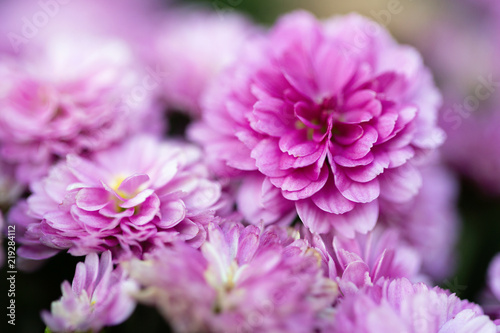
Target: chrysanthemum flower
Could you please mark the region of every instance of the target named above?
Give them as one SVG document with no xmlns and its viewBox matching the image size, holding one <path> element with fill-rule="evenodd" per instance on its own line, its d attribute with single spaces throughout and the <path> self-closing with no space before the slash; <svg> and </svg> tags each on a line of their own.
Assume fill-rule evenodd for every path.
<svg viewBox="0 0 500 333">
<path fill-rule="evenodd" d="M 200 251 L 179 243 L 147 255 L 147 260 L 141 261 L 135 259 L 126 266 L 132 277 L 145 287 L 140 293 L 139 300 L 157 306 L 162 313 L 178 332 L 212 331 L 219 332 L 311 332 L 322 327 L 333 318 L 331 311 L 338 292 L 336 284 L 322 275 L 319 255 L 302 240 L 296 240 L 288 235 L 286 230 L 275 227 L 265 230 L 255 226 L 244 227 L 239 224 L 225 224 L 223 229 L 215 225 L 210 225 L 208 240 L 202 246 Z"/>
<path fill-rule="evenodd" d="M 235 13 L 217 13 L 200 10 L 171 8 L 163 16 L 162 22 L 156 28 L 152 45 L 148 45 L 152 63 L 160 68 L 166 74 L 161 83 L 161 96 L 170 108 L 187 112 L 194 116 L 199 116 L 200 110 L 201 97 L 209 85 L 221 71 L 233 63 L 237 58 L 238 52 L 250 36 L 257 33 L 257 29 L 244 17 Z"/>
<path fill-rule="evenodd" d="M 46 174 L 49 167 L 59 158 L 71 153 L 82 153 L 104 149 L 132 134 L 146 131 L 150 133 L 160 133 L 161 125 L 160 115 L 152 99 L 152 91 L 148 91 L 143 85 L 140 68 L 127 44 L 123 40 L 69 32 L 61 28 L 59 32 L 53 34 L 16 56 L 1 56 L 0 73 L 2 80 L 0 88 L 0 158 L 17 166 L 16 175 L 19 180 L 26 183 L 38 179 Z"/>
<path fill-rule="evenodd" d="M 382 279 L 408 278 L 414 281 L 420 281 L 426 277 L 419 275 L 422 261 L 421 255 L 402 238 L 400 233 L 397 229 L 378 226 L 366 235 L 358 234 L 352 239 L 340 235 L 336 236 L 311 234 L 304 230 L 305 238 L 322 254 L 323 268 L 327 276 L 339 283 L 339 288 L 343 295 L 355 293 L 366 286 L 372 286 Z"/>
<path fill-rule="evenodd" d="M 48 177 L 32 185 L 33 194 L 27 199 L 29 208 L 27 217 L 17 214 L 11 218 L 15 224 L 26 225 L 26 218 L 38 221 L 27 225 L 27 233 L 22 237 L 31 240 L 18 250 L 26 257 L 39 260 L 48 255 L 35 248 L 31 250 L 34 240 L 53 249 L 68 249 L 72 255 L 83 255 L 96 251 L 100 252 L 109 249 L 132 251 L 139 254 L 152 246 L 176 240 L 188 241 L 194 246 L 200 245 L 205 237 L 204 225 L 214 220 L 213 214 L 220 206 L 220 184 L 209 180 L 206 168 L 200 163 L 201 151 L 193 146 L 178 142 L 160 142 L 153 138 L 139 135 L 121 145 L 95 154 L 88 159 L 69 154 L 68 159 L 52 168 Z"/>
<path fill-rule="evenodd" d="M 307 13 L 297 12 L 281 19 L 266 38 L 257 40 L 246 48 L 241 60 L 224 74 L 207 93 L 202 122 L 190 129 L 190 136 L 203 145 L 215 170 L 225 175 L 258 170 L 273 185 L 281 190 L 283 197 L 294 202 L 301 220 L 314 232 L 325 233 L 334 229 L 351 238 L 357 232 L 365 233 L 373 228 L 378 218 L 378 198 L 398 202 L 407 201 L 417 194 L 421 183 L 420 175 L 413 162 L 415 157 L 424 151 L 436 148 L 443 139 L 442 131 L 435 125 L 440 96 L 433 84 L 431 75 L 423 65 L 420 55 L 412 48 L 400 46 L 380 27 L 374 23 L 355 15 L 333 19 L 322 24 Z"/>
<path fill-rule="evenodd" d="M 53 332 L 99 332 L 102 328 L 119 324 L 126 320 L 135 308 L 135 302 L 130 295 L 137 290 L 137 286 L 132 280 L 128 279 L 120 268 L 113 270 L 111 253 L 107 251 L 102 254 L 100 260 L 96 253 L 89 254 L 85 259 L 85 263 L 78 262 L 72 284 L 65 280 L 62 285 L 62 297 L 51 304 L 51 311 L 42 311 L 42 318 L 49 329 Z"/>
<path fill-rule="evenodd" d="M 482 309 L 477 305 L 464 300 L 460 300 L 457 296 L 437 287 L 431 289 L 422 283 L 413 284 L 404 278 L 393 280 L 385 280 L 378 284 L 346 297 L 337 307 L 333 332 L 337 333 L 354 332 L 377 333 L 381 332 L 390 333 L 410 332 L 415 333 L 443 333 L 447 332 L 462 333 L 497 333 L 496 326 L 488 317 L 484 315 Z"/>
</svg>

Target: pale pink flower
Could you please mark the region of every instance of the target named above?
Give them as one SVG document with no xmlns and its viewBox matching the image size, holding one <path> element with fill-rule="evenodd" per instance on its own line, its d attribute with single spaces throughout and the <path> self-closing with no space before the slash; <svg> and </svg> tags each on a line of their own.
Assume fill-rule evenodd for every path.
<svg viewBox="0 0 500 333">
<path fill-rule="evenodd" d="M 102 254 L 100 260 L 96 253 L 92 253 L 86 256 L 84 263 L 78 263 L 73 281 L 71 285 L 68 281 L 64 281 L 61 287 L 62 296 L 59 300 L 52 302 L 50 312 L 42 311 L 42 317 L 45 323 L 52 332 L 98 332 L 106 326 L 118 325 L 126 320 L 131 314 L 135 308 L 135 302 L 130 295 L 137 290 L 137 286 L 132 280 L 128 279 L 121 268 L 114 270 L 110 250 Z"/>
<path fill-rule="evenodd" d="M 397 279 L 395 280 L 385 280 L 371 287 L 367 287 L 359 292 L 346 296 L 337 307 L 334 325 L 332 332 L 337 333 L 353 332 L 376 333 L 382 332 L 387 333 L 399 333 L 403 332 L 420 333 L 497 333 L 497 327 L 483 312 L 479 306 L 464 300 L 460 300 L 457 296 L 437 287 L 431 288 L 422 283 L 413 284 L 406 279 Z"/>
<path fill-rule="evenodd" d="M 258 33 L 258 29 L 252 25 L 250 21 L 241 15 L 234 13 L 220 13 L 190 8 L 171 8 L 162 15 L 161 22 L 155 30 L 155 37 L 147 50 L 151 55 L 151 63 L 160 68 L 164 74 L 161 84 L 161 96 L 169 108 L 187 112 L 194 116 L 199 116 L 201 99 L 202 95 L 219 73 L 237 60 L 239 52 L 249 37 Z"/>
<path fill-rule="evenodd" d="M 177 332 L 213 331 L 225 332 L 312 332 L 325 326 L 333 321 L 332 306 L 338 294 L 337 284 L 322 275 L 319 255 L 302 240 L 290 237 L 285 229 L 273 227 L 264 230 L 255 226 L 244 227 L 240 224 L 225 224 L 222 229 L 215 225 L 210 225 L 208 238 L 199 251 L 182 243 L 161 249 L 147 255 L 145 261 L 133 260 L 126 266 L 133 278 L 139 282 L 144 288 L 139 295 L 139 300 L 156 306 Z"/>
<path fill-rule="evenodd" d="M 187 241 L 194 246 L 199 246 L 205 239 L 205 225 L 216 220 L 213 215 L 219 208 L 223 208 L 225 201 L 221 200 L 220 185 L 210 179 L 207 169 L 200 163 L 201 151 L 191 145 L 179 142 L 161 142 L 151 137 L 138 136 L 127 141 L 121 145 L 95 154 L 88 158 L 72 155 L 51 169 L 49 176 L 32 185 L 32 194 L 28 199 L 28 216 L 19 213 L 11 217 L 14 224 L 23 226 L 28 230 L 22 237 L 27 241 L 19 250 L 23 256 L 33 259 L 43 259 L 58 250 L 67 249 L 75 256 L 112 249 L 117 254 L 130 251 L 138 255 L 152 247 L 177 240 Z M 48 251 L 39 251 L 40 244 L 48 246 Z"/>
</svg>

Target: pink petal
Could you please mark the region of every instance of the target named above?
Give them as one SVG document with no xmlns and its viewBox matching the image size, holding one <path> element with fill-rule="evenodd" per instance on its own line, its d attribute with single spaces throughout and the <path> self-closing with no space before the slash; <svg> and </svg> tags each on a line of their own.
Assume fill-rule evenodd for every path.
<svg viewBox="0 0 500 333">
<path fill-rule="evenodd" d="M 341 155 L 347 158 L 352 159 L 359 159 L 367 155 L 370 151 L 376 141 L 377 141 L 378 135 L 375 129 L 371 126 L 365 124 L 364 129 L 365 131 L 363 136 L 354 143 L 352 145 L 341 148 Z"/>
<path fill-rule="evenodd" d="M 148 198 L 155 193 L 153 189 L 146 189 L 137 194 L 136 196 L 119 204 L 120 207 L 127 209 L 127 208 L 131 208 L 137 206 L 141 204 Z"/>
<path fill-rule="evenodd" d="M 330 42 L 328 43 L 322 43 L 318 50 L 315 51 L 313 62 L 315 77 L 317 82 L 320 95 L 317 97 L 335 96 L 342 92 L 345 88 L 347 84 L 351 79 L 355 71 L 356 62 L 352 58 L 346 57 L 341 48 L 335 43 Z"/>
<path fill-rule="evenodd" d="M 335 185 L 345 198 L 351 201 L 358 203 L 367 203 L 372 201 L 378 198 L 380 194 L 380 185 L 378 179 L 374 179 L 370 181 L 363 183 L 354 181 L 345 175 L 345 174 L 342 170 L 338 170 L 335 174 Z"/>
<path fill-rule="evenodd" d="M 289 200 L 298 200 L 308 198 L 310 197 L 320 190 L 327 183 L 329 171 L 328 168 L 324 167 L 321 170 L 317 180 L 311 181 L 306 178 L 307 173 L 303 173 L 299 174 L 293 173 L 290 178 L 286 177 L 287 183 L 286 185 L 290 187 L 288 188 L 293 188 L 294 181 L 296 181 L 297 188 L 306 182 L 309 182 L 306 186 L 301 189 L 296 190 L 292 190 L 282 189 L 282 193 L 285 198 Z M 270 180 L 276 187 L 275 178 L 271 178 Z M 280 180 L 278 183 L 284 184 Z"/>
<path fill-rule="evenodd" d="M 349 238 L 353 238 L 356 232 L 363 234 L 365 234 L 373 229 L 377 221 L 379 212 L 378 201 L 376 200 L 369 203 L 363 204 L 358 204 L 350 211 L 344 214 L 339 215 L 335 214 L 331 214 L 329 220 L 331 226 L 337 230 L 342 235 Z"/>
<path fill-rule="evenodd" d="M 186 210 L 185 206 L 182 200 L 173 201 L 161 204 L 161 217 L 159 222 L 157 222 L 157 226 L 161 228 L 167 229 L 173 227 L 179 223 L 185 218 Z"/>
<path fill-rule="evenodd" d="M 269 177 L 282 177 L 286 176 L 290 172 L 283 170 L 279 170 L 279 165 L 280 157 L 284 153 L 280 151 L 277 139 L 264 139 L 252 150 L 251 155 L 256 161 L 256 165 L 260 172 L 264 174 Z"/>
<path fill-rule="evenodd" d="M 150 180 L 149 176 L 145 174 L 135 174 L 131 176 L 130 176 L 123 181 L 118 188 L 118 191 L 121 191 L 128 194 L 132 194 L 136 192 L 141 186 Z"/>
<path fill-rule="evenodd" d="M 371 163 L 365 166 L 361 166 L 349 168 L 341 168 L 344 172 L 351 180 L 356 182 L 365 183 L 374 180 L 378 176 L 383 173 L 385 169 L 389 167 L 389 161 L 377 156 L 377 158 Z"/>
<path fill-rule="evenodd" d="M 252 127 L 256 130 L 271 136 L 280 137 L 287 133 L 293 125 L 293 118 L 291 115 L 288 119 L 287 116 L 290 112 L 286 111 L 287 106 L 281 99 L 272 98 L 262 101 L 258 101 L 254 106 L 253 112 L 255 116 L 256 122 L 251 123 Z"/>
<path fill-rule="evenodd" d="M 417 168 L 408 163 L 397 168 L 386 170 L 382 175 L 377 178 L 380 180 L 380 196 L 386 200 L 393 202 L 400 203 L 405 202 L 413 198 L 418 193 L 420 188 L 422 185 L 422 178 L 420 173 Z"/>
<path fill-rule="evenodd" d="M 357 292 L 358 290 L 367 285 L 370 285 L 372 281 L 369 274 L 369 269 L 367 265 L 362 261 L 356 261 L 347 265 L 347 266 L 342 275 L 341 282 L 340 286 L 344 294 L 349 294 Z M 346 282 L 351 282 L 347 285 Z"/>
<path fill-rule="evenodd" d="M 304 224 L 313 233 L 323 234 L 329 232 L 332 228 L 330 220 L 333 215 L 322 210 L 310 199 L 306 199 L 304 200 L 300 200 L 296 202 L 296 206 L 297 212 L 301 220 Z"/>
<path fill-rule="evenodd" d="M 160 201 L 158 197 L 154 194 L 146 199 L 141 205 L 137 207 L 138 211 L 133 215 L 129 218 L 132 223 L 136 225 L 143 225 L 152 221 L 155 216 L 159 213 Z"/>
<path fill-rule="evenodd" d="M 347 199 L 340 193 L 335 185 L 334 181 L 333 176 L 330 176 L 324 187 L 318 192 L 311 197 L 312 201 L 322 210 L 329 213 L 338 214 L 342 214 L 354 209 L 355 203 Z"/>
<path fill-rule="evenodd" d="M 80 208 L 89 211 L 95 211 L 100 209 L 107 205 L 110 200 L 110 193 L 102 188 L 84 188 L 80 190 L 76 196 L 76 205 Z"/>
</svg>

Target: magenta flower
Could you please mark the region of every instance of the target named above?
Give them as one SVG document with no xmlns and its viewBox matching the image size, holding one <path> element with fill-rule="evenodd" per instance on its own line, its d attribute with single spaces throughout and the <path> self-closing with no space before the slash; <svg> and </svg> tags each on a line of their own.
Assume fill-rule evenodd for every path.
<svg viewBox="0 0 500 333">
<path fill-rule="evenodd" d="M 226 72 L 207 94 L 202 123 L 191 128 L 190 135 L 204 146 L 214 169 L 221 174 L 228 175 L 257 170 L 272 184 L 281 190 L 283 197 L 294 202 L 300 218 L 313 232 L 326 233 L 333 229 L 349 237 L 354 237 L 355 232 L 365 233 L 373 228 L 378 218 L 379 198 L 396 202 L 408 201 L 417 194 L 421 183 L 420 175 L 411 162 L 416 155 L 439 146 L 443 138 L 442 131 L 436 127 L 436 115 L 441 97 L 433 85 L 431 75 L 414 49 L 397 45 L 388 34 L 374 23 L 355 15 L 334 19 L 321 24 L 307 13 L 297 12 L 281 19 L 266 38 L 260 39 L 246 49 L 240 62 Z"/>
<path fill-rule="evenodd" d="M 237 58 L 237 54 L 249 37 L 257 33 L 257 29 L 245 18 L 235 13 L 217 13 L 199 10 L 195 10 L 191 9 L 170 9 L 164 16 L 160 28 L 156 27 L 155 32 L 156 38 L 152 41 L 153 54 L 151 62 L 166 74 L 161 83 L 161 96 L 170 108 L 186 111 L 195 116 L 200 115 L 200 107 L 201 97 L 209 85 L 221 71 L 233 63 Z M 151 53 L 151 45 L 148 45 L 148 52 Z"/>
<path fill-rule="evenodd" d="M 104 149 L 132 134 L 147 131 L 152 134 L 162 130 L 160 115 L 152 99 L 152 91 L 148 92 L 142 85 L 140 68 L 127 44 L 119 39 L 100 37 L 80 33 L 66 35 L 63 28 L 56 32 L 23 52 L 18 56 L 3 56 L 0 66 L 0 73 L 3 79 L 0 85 L 0 109 L 0 155 L 2 159 L 17 166 L 16 175 L 21 182 L 27 183 L 46 175 L 49 167 L 60 158 L 70 153 L 82 153 Z"/>
<path fill-rule="evenodd" d="M 404 332 L 433 333 L 457 332 L 466 333 L 497 333 L 496 326 L 488 317 L 484 315 L 482 309 L 477 305 L 464 300 L 460 300 L 457 296 L 437 287 L 431 289 L 422 283 L 413 284 L 404 278 L 393 280 L 385 280 L 376 285 L 366 288 L 358 293 L 347 296 L 337 307 L 333 332 L 398 333 Z"/>
<path fill-rule="evenodd" d="M 33 239 L 55 250 L 68 249 L 72 255 L 84 255 L 95 251 L 100 252 L 111 249 L 139 254 L 152 246 L 176 240 L 188 241 L 194 246 L 199 246 L 205 238 L 204 226 L 214 219 L 214 212 L 225 203 L 220 200 L 220 185 L 208 179 L 207 169 L 200 163 L 201 152 L 195 147 L 179 142 L 160 142 L 150 137 L 135 137 L 121 145 L 95 154 L 88 159 L 72 155 L 51 169 L 49 176 L 32 185 L 33 194 L 28 198 L 28 216 L 23 218 L 19 213 L 14 220 L 15 224 L 26 225 L 26 219 L 36 219 L 35 223 L 28 224 L 26 233 L 23 237 L 31 241 L 18 250 L 28 258 L 41 259 L 49 255 L 36 249 L 31 250 Z"/>
<path fill-rule="evenodd" d="M 455 248 L 461 224 L 458 214 L 457 205 L 458 185 L 456 180 L 449 170 L 441 165 L 436 161 L 420 168 L 423 180 L 421 190 L 415 198 L 409 202 L 398 204 L 382 201 L 380 221 L 398 230 L 402 238 L 417 251 L 422 259 L 422 272 L 437 281 L 441 281 L 452 273 L 455 265 Z"/>
<path fill-rule="evenodd" d="M 324 272 L 338 284 L 343 296 L 355 293 L 366 286 L 372 286 L 382 279 L 408 278 L 414 281 L 421 280 L 425 277 L 419 275 L 422 261 L 421 255 L 403 239 L 397 229 L 388 229 L 382 226 L 378 226 L 367 234 L 358 234 L 352 239 L 341 236 L 322 235 L 312 234 L 304 230 L 305 236 L 322 255 Z"/>
<path fill-rule="evenodd" d="M 213 224 L 209 226 L 209 234 L 207 242 L 203 244 L 200 251 L 179 243 L 147 255 L 145 261 L 133 259 L 127 268 L 134 279 L 145 287 L 140 294 L 139 300 L 157 306 L 162 313 L 178 332 L 212 331 L 223 332 L 311 332 L 324 326 L 333 319 L 331 311 L 338 292 L 336 284 L 322 275 L 318 254 L 303 241 L 289 236 L 286 230 L 275 227 L 263 230 L 255 226 L 244 227 L 239 224 L 225 224 L 223 229 Z"/>
<path fill-rule="evenodd" d="M 92 253 L 85 258 L 85 263 L 78 262 L 72 284 L 65 280 L 62 285 L 62 297 L 57 301 L 52 302 L 50 312 L 44 310 L 41 315 L 46 325 L 54 332 L 99 332 L 103 327 L 117 325 L 125 321 L 131 314 L 135 308 L 135 302 L 130 295 L 137 290 L 137 285 L 125 276 L 124 272 L 120 269 L 113 270 L 113 266 L 110 251 L 105 251 L 99 260 L 98 254 Z"/>
</svg>

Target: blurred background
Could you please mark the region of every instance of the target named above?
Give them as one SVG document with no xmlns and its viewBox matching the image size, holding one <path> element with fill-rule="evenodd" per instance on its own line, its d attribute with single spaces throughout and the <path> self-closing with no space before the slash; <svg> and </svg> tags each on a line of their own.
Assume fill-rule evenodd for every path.
<svg viewBox="0 0 500 333">
<path fill-rule="evenodd" d="M 322 18 L 353 12 L 358 12 L 378 22 L 389 30 L 399 42 L 417 47 L 423 54 L 424 60 L 434 71 L 436 81 L 444 95 L 443 108 L 439 121 L 448 133 L 449 141 L 443 148 L 443 157 L 447 164 L 456 174 L 459 184 L 458 207 L 462 223 L 460 236 L 456 249 L 458 263 L 454 274 L 440 282 L 440 286 L 458 294 L 462 298 L 478 301 L 480 292 L 484 287 L 486 272 L 490 260 L 500 249 L 500 148 L 500 116 L 500 94 L 494 88 L 490 97 L 476 106 L 467 108 L 468 97 L 473 95 L 483 80 L 499 81 L 500 64 L 496 63 L 500 50 L 498 20 L 491 1 L 479 1 L 373 0 L 369 1 L 355 0 L 347 1 L 331 0 L 197 0 L 193 1 L 175 1 L 175 5 L 203 6 L 217 13 L 223 19 L 226 12 L 241 12 L 262 25 L 271 25 L 281 14 L 297 9 L 307 9 Z M 15 330 L 6 325 L 5 317 L 0 324 L 0 332 L 43 332 L 44 326 L 39 316 L 41 309 L 50 309 L 50 303 L 60 297 L 60 285 L 63 280 L 72 280 L 76 263 L 81 260 L 65 254 L 59 254 L 33 273 L 18 272 L 16 282 L 16 298 L 17 318 Z M 105 332 L 169 332 L 168 328 L 159 315 L 147 308 L 140 306 L 127 322 L 116 327 L 108 328 Z M 180 134 L 179 127 L 185 126 L 186 118 L 173 116 L 170 132 Z M 6 269 L 2 268 L 2 299 L 6 300 Z"/>
</svg>

